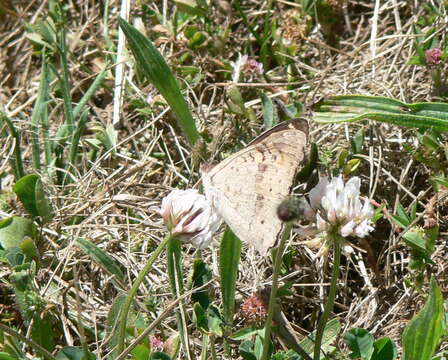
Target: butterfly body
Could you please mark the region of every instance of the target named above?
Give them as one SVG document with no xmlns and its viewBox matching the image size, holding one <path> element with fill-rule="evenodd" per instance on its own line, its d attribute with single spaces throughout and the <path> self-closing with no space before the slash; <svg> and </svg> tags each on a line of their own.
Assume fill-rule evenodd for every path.
<svg viewBox="0 0 448 360">
<path fill-rule="evenodd" d="M 283 228 L 283 224 L 277 217 L 277 206 L 290 194 L 295 174 L 306 159 L 308 151 L 308 125 L 305 119 L 294 119 L 280 124 L 262 134 L 254 140 L 245 148 L 216 165 L 206 165 L 201 168 L 203 185 L 206 196 L 216 210 L 236 235 L 243 241 L 253 245 L 263 255 L 273 246 L 277 243 Z"/>
</svg>

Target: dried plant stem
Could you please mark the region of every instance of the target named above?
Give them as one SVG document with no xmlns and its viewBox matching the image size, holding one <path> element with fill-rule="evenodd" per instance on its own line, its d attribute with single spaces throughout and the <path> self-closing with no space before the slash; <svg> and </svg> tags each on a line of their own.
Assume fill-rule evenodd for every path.
<svg viewBox="0 0 448 360">
<path fill-rule="evenodd" d="M 281 265 L 282 257 L 286 244 L 286 242 L 289 237 L 292 227 L 292 222 L 285 223 L 285 228 L 279 245 L 277 249 L 276 257 L 275 258 L 274 269 L 272 277 L 272 284 L 269 303 L 267 316 L 265 324 L 265 328 L 263 342 L 263 351 L 262 355 L 261 360 L 267 360 L 268 356 L 270 339 L 271 328 L 273 319 L 276 300 L 276 295 L 278 287 L 278 281 Z"/>
<path fill-rule="evenodd" d="M 153 253 L 144 268 L 140 272 L 137 278 L 132 285 L 126 298 L 120 313 L 119 326 L 118 342 L 117 353 L 119 354 L 123 352 L 125 340 L 125 335 L 128 313 L 133 300 L 137 293 L 139 287 L 142 282 L 151 269 L 154 263 L 159 257 L 162 251 L 173 237 L 169 233 L 165 238 L 159 245 Z"/>
<path fill-rule="evenodd" d="M 337 282 L 339 275 L 340 260 L 341 254 L 341 250 L 343 239 L 340 235 L 332 233 L 327 235 L 332 238 L 334 245 L 334 254 L 332 275 L 328 297 L 325 306 L 324 311 L 318 323 L 315 340 L 314 351 L 314 360 L 320 360 L 320 355 L 321 347 L 324 331 L 329 317 L 333 309 L 334 303 L 337 287 Z"/>
</svg>

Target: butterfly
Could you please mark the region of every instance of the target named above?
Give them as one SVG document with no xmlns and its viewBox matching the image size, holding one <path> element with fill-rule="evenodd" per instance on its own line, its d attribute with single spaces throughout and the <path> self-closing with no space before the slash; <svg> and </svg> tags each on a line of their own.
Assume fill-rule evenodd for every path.
<svg viewBox="0 0 448 360">
<path fill-rule="evenodd" d="M 308 156 L 309 149 L 308 134 L 308 122 L 304 119 L 293 119 L 279 124 L 257 137 L 244 148 L 216 165 L 206 164 L 201 167 L 201 175 L 205 195 L 213 207 L 240 240 L 252 245 L 264 256 L 271 247 L 276 245 L 281 235 L 283 228 L 283 223 L 277 216 L 277 207 L 291 192 L 295 175 L 305 162 Z"/>
</svg>

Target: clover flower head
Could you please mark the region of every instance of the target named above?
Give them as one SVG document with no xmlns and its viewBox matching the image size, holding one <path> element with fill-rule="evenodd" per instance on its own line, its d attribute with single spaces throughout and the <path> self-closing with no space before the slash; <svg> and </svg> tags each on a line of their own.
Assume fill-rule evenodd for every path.
<svg viewBox="0 0 448 360">
<path fill-rule="evenodd" d="M 203 248 L 209 246 L 212 240 L 212 236 L 219 226 L 220 219 L 213 210 L 205 196 L 198 193 L 195 189 L 181 190 L 175 189 L 162 200 L 160 213 L 166 226 L 173 236 L 177 236 L 183 240 L 190 243 L 199 248 Z"/>
<path fill-rule="evenodd" d="M 157 336 L 155 335 L 150 335 L 149 338 L 152 352 L 160 352 L 164 350 L 164 345 L 163 341 Z"/>
<path fill-rule="evenodd" d="M 343 237 L 351 236 L 364 237 L 373 230 L 371 218 L 373 217 L 374 213 L 373 207 L 367 199 L 362 202 L 360 196 L 360 189 L 361 181 L 357 176 L 352 178 L 345 184 L 341 176 L 340 176 L 330 180 L 326 177 L 321 178 L 317 186 L 310 191 L 309 198 L 309 203 L 305 211 L 305 215 L 310 220 L 315 222 L 318 231 L 336 231 Z"/>
<path fill-rule="evenodd" d="M 243 315 L 249 323 L 254 324 L 259 324 L 264 322 L 266 318 L 267 314 L 268 305 L 265 299 L 259 294 L 254 294 L 245 300 L 241 306 L 241 310 Z"/>
<path fill-rule="evenodd" d="M 233 67 L 232 80 L 234 82 L 239 82 L 240 74 L 242 73 L 248 77 L 252 78 L 263 74 L 264 69 L 263 68 L 263 64 L 248 56 L 249 55 L 243 55 L 239 54 L 237 61 L 233 63 Z"/>
<path fill-rule="evenodd" d="M 442 50 L 439 48 L 433 48 L 426 50 L 425 54 L 426 62 L 429 65 L 436 65 L 440 63 L 441 62 Z"/>
</svg>

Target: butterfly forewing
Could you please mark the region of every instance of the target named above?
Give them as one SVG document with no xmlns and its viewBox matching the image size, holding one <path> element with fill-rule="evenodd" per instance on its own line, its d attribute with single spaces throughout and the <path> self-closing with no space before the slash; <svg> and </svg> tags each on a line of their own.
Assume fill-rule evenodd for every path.
<svg viewBox="0 0 448 360">
<path fill-rule="evenodd" d="M 290 193 L 295 173 L 306 156 L 308 146 L 307 139 L 308 135 L 306 121 L 297 119 L 281 124 L 258 137 L 244 149 L 228 158 L 214 167 L 202 170 L 202 176 L 205 193 L 207 197 L 232 230 L 241 240 L 253 245 L 263 256 L 277 241 L 282 229 L 282 223 L 278 218 L 276 213 L 277 207 Z"/>
</svg>

